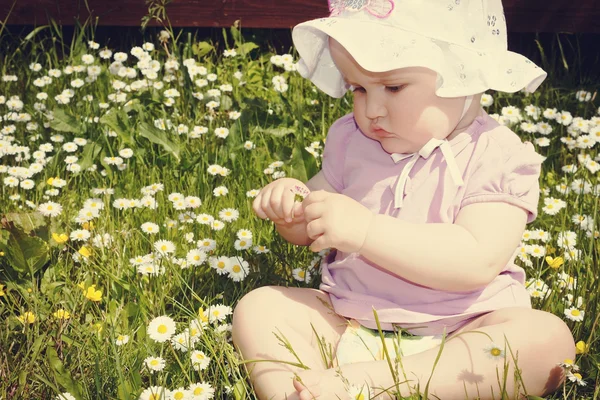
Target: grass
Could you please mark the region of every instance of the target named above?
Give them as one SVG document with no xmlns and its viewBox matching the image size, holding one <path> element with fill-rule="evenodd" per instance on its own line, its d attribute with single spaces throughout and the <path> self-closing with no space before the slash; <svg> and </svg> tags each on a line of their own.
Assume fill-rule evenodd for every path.
<svg viewBox="0 0 600 400">
<path fill-rule="evenodd" d="M 0 194 L 0 391 L 8 399 L 32 398 L 49 399 L 67 391 L 78 399 L 137 399 L 145 389 L 160 385 L 172 390 L 200 383 L 217 398 L 253 398 L 241 360 L 232 346 L 228 331 L 231 308 L 248 291 L 267 284 L 319 287 L 318 256 L 282 240 L 271 224 L 255 217 L 251 211 L 252 193 L 282 174 L 305 181 L 319 170 L 327 126 L 352 109 L 348 98 L 330 99 L 269 53 L 261 51 L 235 28 L 226 31 L 220 46 L 187 33 L 166 38 L 146 38 L 150 57 L 158 62 L 155 81 L 164 85 L 141 90 L 135 81 L 143 78 L 130 49 L 145 42 L 140 37 L 129 46 L 123 66 L 135 69 L 138 78 L 120 77 L 109 72 L 114 58 L 105 59 L 87 43 L 94 39 L 94 26 L 79 26 L 70 42 L 64 40 L 61 27 L 51 23 L 18 40 L 5 30 L 0 35 L 0 47 L 10 50 L 0 54 L 0 114 L 6 117 L 0 126 L 1 187 Z M 539 218 L 527 229 L 518 263 L 526 269 L 528 278 L 539 279 L 530 286 L 534 307 L 562 316 L 585 351 L 576 358 L 587 387 L 568 382 L 551 399 L 598 399 L 598 288 L 597 208 L 598 176 L 578 159 L 583 154 L 598 157 L 598 146 L 583 149 L 560 139 L 581 137 L 584 133 L 556 119 L 527 116 L 527 106 L 567 111 L 598 126 L 597 86 L 565 87 L 549 80 L 534 95 L 490 93 L 494 101 L 486 110 L 503 120 L 547 158 L 543 166 Z M 173 319 L 180 343 L 156 341 L 151 322 L 162 315 Z M 565 318 L 566 294 L 581 299 L 585 314 L 581 323 Z M 524 121 L 545 122 L 554 130 L 545 136 L 522 127 L 515 114 L 519 113 Z M 183 61 L 192 57 L 201 68 L 193 78 Z M 567 205 L 555 214 L 545 203 L 559 198 Z M 43 215 L 52 201 L 63 209 L 54 218 Z M 582 89 L 594 94 L 594 100 L 578 102 L 575 93 Z M 161 357 L 165 368 L 155 372 L 147 357 Z M 578 240 L 571 248 L 559 240 L 564 231 Z M 204 224 L 197 220 L 203 213 L 223 222 Z M 144 232 L 141 224 L 156 223 L 157 233 Z M 545 54 L 547 65 L 558 65 L 555 54 Z M 98 70 L 95 80 L 85 80 L 92 65 Z M 34 163 L 39 169 L 30 177 L 23 171 Z M 286 90 L 272 82 L 277 75 L 286 82 Z M 62 72 L 42 86 L 52 69 Z M 224 49 L 235 49 L 238 55 L 225 57 Z M 218 187 L 226 187 L 228 194 L 215 196 Z M 209 89 L 220 89 L 219 97 L 211 97 Z M 580 191 L 578 185 L 589 185 L 591 190 Z"/>
</svg>

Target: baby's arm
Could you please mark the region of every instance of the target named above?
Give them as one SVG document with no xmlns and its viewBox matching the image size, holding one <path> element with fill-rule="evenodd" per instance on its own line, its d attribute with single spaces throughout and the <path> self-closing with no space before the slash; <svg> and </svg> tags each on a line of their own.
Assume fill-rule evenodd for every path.
<svg viewBox="0 0 600 400">
<path fill-rule="evenodd" d="M 415 224 L 381 214 L 376 214 L 371 223 L 364 243 L 360 253 L 369 260 L 394 273 L 414 283 L 437 289 L 451 291 L 470 291 L 482 288 L 494 279 L 504 268 L 520 242 L 527 218 L 527 212 L 520 207 L 500 202 L 482 202 L 465 206 L 460 211 L 454 224 L 435 223 Z"/>
<path fill-rule="evenodd" d="M 297 245 L 306 246 L 310 245 L 313 241 L 307 234 L 306 229 L 307 222 L 304 219 L 296 224 L 276 225 L 276 229 L 281 236 L 289 242 Z M 322 190 L 333 193 L 338 193 L 327 181 L 322 170 L 321 170 L 306 183 L 306 185 L 311 191 Z"/>
</svg>

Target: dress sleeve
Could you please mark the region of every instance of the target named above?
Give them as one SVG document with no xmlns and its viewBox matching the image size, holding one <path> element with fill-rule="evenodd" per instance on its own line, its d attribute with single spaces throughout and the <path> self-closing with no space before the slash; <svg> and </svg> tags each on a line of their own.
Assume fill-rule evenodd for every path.
<svg viewBox="0 0 600 400">
<path fill-rule="evenodd" d="M 532 143 L 520 143 L 507 147 L 498 145 L 491 140 L 481 159 L 474 169 L 467 183 L 465 194 L 461 203 L 461 208 L 474 203 L 483 202 L 505 202 L 523 208 L 528 213 L 527 222 L 529 223 L 536 219 L 539 199 L 539 180 L 541 169 L 541 164 L 546 158 L 535 152 Z"/>
<path fill-rule="evenodd" d="M 324 148 L 322 168 L 324 175 L 328 182 L 336 191 L 341 192 L 344 188 L 344 181 L 343 176 L 345 160 L 349 141 L 353 132 L 357 130 L 353 114 L 348 114 L 334 122 L 331 126 L 328 132 Z"/>
</svg>

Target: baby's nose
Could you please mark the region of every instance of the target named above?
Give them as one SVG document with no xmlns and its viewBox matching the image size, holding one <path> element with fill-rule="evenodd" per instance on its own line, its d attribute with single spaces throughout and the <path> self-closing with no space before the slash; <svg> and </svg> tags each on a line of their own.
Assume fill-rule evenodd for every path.
<svg viewBox="0 0 600 400">
<path fill-rule="evenodd" d="M 386 116 L 387 112 L 385 105 L 377 96 L 368 96 L 366 102 L 366 114 L 367 118 L 374 120 L 381 117 Z"/>
</svg>

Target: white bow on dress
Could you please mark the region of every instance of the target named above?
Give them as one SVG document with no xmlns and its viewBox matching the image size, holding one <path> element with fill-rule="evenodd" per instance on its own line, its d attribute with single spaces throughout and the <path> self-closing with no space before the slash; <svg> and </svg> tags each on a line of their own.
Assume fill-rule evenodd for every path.
<svg viewBox="0 0 600 400">
<path fill-rule="evenodd" d="M 417 153 L 392 153 L 391 156 L 395 163 L 408 158 L 411 158 L 402 170 L 398 178 L 391 187 L 394 192 L 394 208 L 402 208 L 405 188 L 409 174 L 419 158 L 421 157 L 425 159 L 429 158 L 435 149 L 439 147 L 445 159 L 453 180 L 457 186 L 462 186 L 464 183 L 448 140 L 444 139 L 439 139 L 431 138 Z M 462 120 L 472 101 L 473 96 L 467 96 L 465 102 L 460 120 Z"/>
</svg>

